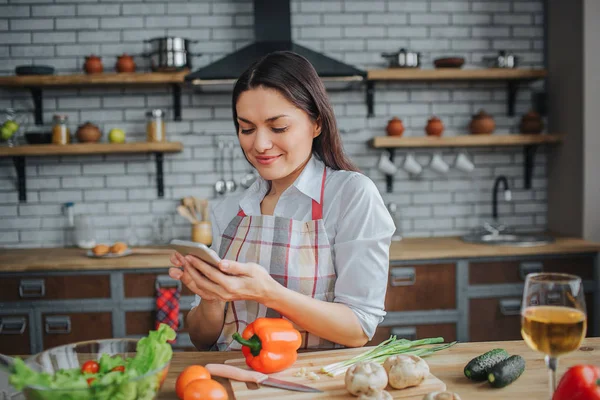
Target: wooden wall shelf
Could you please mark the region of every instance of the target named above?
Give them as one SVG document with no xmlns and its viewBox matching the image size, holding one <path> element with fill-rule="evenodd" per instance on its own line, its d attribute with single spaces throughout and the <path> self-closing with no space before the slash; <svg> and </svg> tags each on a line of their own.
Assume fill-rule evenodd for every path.
<svg viewBox="0 0 600 400">
<path fill-rule="evenodd" d="M 542 79 L 548 75 L 546 69 L 521 69 L 497 68 L 463 69 L 446 68 L 432 69 L 392 68 L 386 69 L 375 69 L 367 71 L 367 86 L 366 99 L 369 117 L 374 116 L 374 95 L 376 82 L 417 82 L 464 81 L 504 81 L 507 85 L 507 112 L 509 116 L 514 116 L 516 96 L 519 83 Z"/>
<path fill-rule="evenodd" d="M 540 145 L 548 145 L 561 143 L 563 139 L 563 135 L 555 134 L 492 134 L 490 135 L 465 135 L 442 137 L 398 137 L 388 136 L 376 137 L 368 141 L 371 147 L 379 149 L 386 149 L 390 154 L 390 159 L 393 163 L 395 156 L 395 150 L 400 149 L 429 148 L 479 147 L 491 147 L 500 146 L 504 147 L 515 146 L 524 146 L 524 185 L 526 189 L 531 188 L 531 181 L 534 164 L 535 150 Z M 393 175 L 386 175 L 387 193 L 393 192 Z"/>
<path fill-rule="evenodd" d="M 154 153 L 156 165 L 156 181 L 158 197 L 164 197 L 163 153 L 167 153 L 180 152 L 183 148 L 182 143 L 178 142 L 148 143 L 150 142 L 133 142 L 129 143 L 114 144 L 112 143 L 80 143 L 65 145 L 56 145 L 52 144 L 38 145 L 27 145 L 12 147 L 0 147 L 0 157 L 12 157 L 17 173 L 17 182 L 20 202 L 26 202 L 26 189 L 25 156 L 56 156 L 106 154 L 141 153 Z"/>
<path fill-rule="evenodd" d="M 519 80 L 524 81 L 545 78 L 547 75 L 547 71 L 543 69 L 518 69 L 498 68 L 476 69 L 456 69 L 452 68 L 426 69 L 389 68 L 385 69 L 368 70 L 367 77 L 368 80 L 384 81 L 436 81 L 467 80 Z"/>
<path fill-rule="evenodd" d="M 168 85 L 172 86 L 173 98 L 174 119 L 177 121 L 181 120 L 181 86 L 184 82 L 184 78 L 190 71 L 186 69 L 181 71 L 170 73 L 146 72 L 148 73 L 112 73 L 90 74 L 50 75 L 8 76 L 0 76 L 0 87 L 16 87 L 27 88 L 31 91 L 34 103 L 34 113 L 36 125 L 43 125 L 43 88 L 54 87 L 92 86 L 109 85 Z"/>
<path fill-rule="evenodd" d="M 557 143 L 562 141 L 562 136 L 557 134 L 493 134 L 489 135 L 467 135 L 434 137 L 430 136 L 416 137 L 403 137 L 383 136 L 373 138 L 370 142 L 371 147 L 376 148 L 409 148 L 456 147 L 473 147 L 496 146 L 511 146 L 534 145 L 552 143 Z"/>
<path fill-rule="evenodd" d="M 125 85 L 146 84 L 159 84 L 184 83 L 184 78 L 189 72 L 189 70 L 179 71 L 180 72 L 166 73 L 151 72 L 143 73 L 111 73 L 89 74 L 51 75 L 8 76 L 0 76 L 0 86 L 9 87 L 32 87 L 79 86 L 108 85 L 121 84 Z"/>
</svg>

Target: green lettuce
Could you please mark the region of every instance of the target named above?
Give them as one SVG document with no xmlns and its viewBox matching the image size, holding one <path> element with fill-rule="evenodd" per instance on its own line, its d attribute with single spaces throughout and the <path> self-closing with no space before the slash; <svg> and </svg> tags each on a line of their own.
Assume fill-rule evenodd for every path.
<svg viewBox="0 0 600 400">
<path fill-rule="evenodd" d="M 154 398 L 160 384 L 160 376 L 153 375 L 132 381 L 162 366 L 171 360 L 173 351 L 168 341 L 176 338 L 175 330 L 162 323 L 156 331 L 150 331 L 147 337 L 140 339 L 137 344 L 135 357 L 124 359 L 120 356 L 111 357 L 107 354 L 102 354 L 98 360 L 99 370 L 97 374 L 83 374 L 79 368 L 59 370 L 53 375 L 43 372 L 34 371 L 20 359 L 15 359 L 15 363 L 9 379 L 10 383 L 18 390 L 23 391 L 28 399 L 45 400 L 150 400 Z M 125 366 L 125 372 L 111 370 L 118 366 Z M 91 384 L 86 383 L 89 378 L 96 378 Z M 38 388 L 54 389 L 52 391 L 36 390 Z"/>
</svg>

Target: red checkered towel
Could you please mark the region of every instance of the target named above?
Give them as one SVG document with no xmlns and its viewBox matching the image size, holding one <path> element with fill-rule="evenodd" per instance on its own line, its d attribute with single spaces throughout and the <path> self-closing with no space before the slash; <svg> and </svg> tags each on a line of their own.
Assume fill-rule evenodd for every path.
<svg viewBox="0 0 600 400">
<path fill-rule="evenodd" d="M 156 330 L 161 323 L 169 325 L 173 329 L 177 331 L 179 327 L 179 316 L 180 306 L 179 302 L 180 298 L 180 287 L 156 287 L 156 320 L 155 322 Z M 172 344 L 175 340 L 171 342 Z"/>
</svg>

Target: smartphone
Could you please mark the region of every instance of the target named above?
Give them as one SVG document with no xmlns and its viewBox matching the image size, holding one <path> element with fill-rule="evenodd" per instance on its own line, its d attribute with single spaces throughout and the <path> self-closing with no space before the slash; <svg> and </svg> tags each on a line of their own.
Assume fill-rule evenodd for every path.
<svg viewBox="0 0 600 400">
<path fill-rule="evenodd" d="M 184 255 L 190 254 L 195 256 L 212 266 L 218 267 L 218 264 L 221 260 L 215 252 L 205 245 L 201 243 L 194 242 L 174 239 L 170 243 L 171 246 L 180 253 Z"/>
</svg>

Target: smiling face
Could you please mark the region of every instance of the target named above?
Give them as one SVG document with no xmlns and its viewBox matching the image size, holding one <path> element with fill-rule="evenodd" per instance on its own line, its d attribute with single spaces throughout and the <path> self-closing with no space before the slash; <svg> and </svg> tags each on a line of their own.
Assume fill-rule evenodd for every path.
<svg viewBox="0 0 600 400">
<path fill-rule="evenodd" d="M 313 139 L 320 134 L 320 125 L 309 117 L 307 113 L 297 107 L 276 90 L 262 87 L 258 87 L 241 93 L 236 104 L 237 120 L 239 124 L 238 137 L 242 148 L 247 158 L 265 180 L 276 182 L 286 182 L 288 186 L 295 180 L 310 157 L 312 150 Z"/>
</svg>

